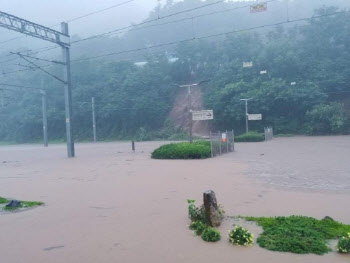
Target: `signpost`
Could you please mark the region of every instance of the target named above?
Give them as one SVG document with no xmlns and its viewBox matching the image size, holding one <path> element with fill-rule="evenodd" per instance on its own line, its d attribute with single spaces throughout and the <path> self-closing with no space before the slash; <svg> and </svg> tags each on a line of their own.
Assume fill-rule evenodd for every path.
<svg viewBox="0 0 350 263">
<path fill-rule="evenodd" d="M 195 121 L 208 120 L 212 120 L 214 118 L 213 111 L 214 110 L 203 110 L 201 111 L 192 111 L 192 120 Z"/>
<path fill-rule="evenodd" d="M 250 12 L 253 13 L 263 12 L 267 11 L 267 2 L 263 3 L 262 3 L 250 6 Z"/>
<path fill-rule="evenodd" d="M 253 67 L 253 62 L 243 62 L 243 68 L 248 68 Z"/>
<path fill-rule="evenodd" d="M 248 120 L 253 121 L 263 120 L 262 119 L 262 114 L 248 114 Z"/>
</svg>

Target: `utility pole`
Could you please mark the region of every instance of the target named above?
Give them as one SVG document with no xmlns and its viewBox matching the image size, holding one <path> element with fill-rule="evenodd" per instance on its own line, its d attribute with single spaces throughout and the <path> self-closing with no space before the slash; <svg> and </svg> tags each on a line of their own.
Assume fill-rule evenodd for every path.
<svg viewBox="0 0 350 263">
<path fill-rule="evenodd" d="M 41 80 L 41 85 L 42 103 L 42 109 L 43 127 L 43 133 L 44 147 L 48 147 L 48 134 L 47 129 L 48 131 L 47 124 L 47 97 L 46 90 L 44 90 L 43 80 Z"/>
<path fill-rule="evenodd" d="M 93 141 L 95 142 L 97 141 L 96 130 L 96 123 L 95 108 L 95 99 L 96 98 L 92 97 L 92 115 L 93 131 Z"/>
<path fill-rule="evenodd" d="M 174 85 L 180 88 L 187 88 L 188 92 L 188 106 L 187 104 L 188 110 L 189 130 L 189 141 L 192 145 L 193 141 L 193 126 L 192 107 L 192 100 L 191 91 L 191 87 L 199 86 L 204 83 L 209 81 L 210 80 L 205 80 L 198 83 L 188 84 L 182 85 L 178 85 L 176 84 Z"/>
<path fill-rule="evenodd" d="M 246 133 L 250 132 L 249 131 L 248 122 L 249 113 L 248 115 L 248 101 L 252 99 L 253 98 L 248 98 L 250 99 L 240 99 L 241 101 L 245 101 L 245 112 L 246 128 Z"/>
<path fill-rule="evenodd" d="M 75 157 L 74 139 L 72 135 L 72 106 L 71 83 L 71 74 L 70 55 L 70 51 L 69 46 L 62 45 L 62 49 L 63 63 L 65 63 L 64 68 L 63 75 L 64 87 L 65 107 L 66 125 L 67 147 L 67 153 L 69 158 Z M 61 26 L 61 32 L 65 35 L 69 36 L 68 24 L 62 21 Z"/>
</svg>

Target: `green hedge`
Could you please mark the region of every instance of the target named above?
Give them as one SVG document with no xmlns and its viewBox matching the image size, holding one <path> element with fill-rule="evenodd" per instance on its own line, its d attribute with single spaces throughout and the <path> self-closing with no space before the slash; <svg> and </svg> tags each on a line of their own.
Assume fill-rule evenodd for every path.
<svg viewBox="0 0 350 263">
<path fill-rule="evenodd" d="M 187 142 L 181 143 L 175 143 L 164 145 L 154 150 L 151 157 L 154 159 L 201 159 L 210 158 L 211 154 L 210 142 L 206 141 L 198 141 L 191 144 Z"/>
<path fill-rule="evenodd" d="M 235 137 L 235 142 L 258 142 L 266 140 L 264 134 L 259 133 L 252 131 L 247 133 L 246 133 Z"/>
</svg>

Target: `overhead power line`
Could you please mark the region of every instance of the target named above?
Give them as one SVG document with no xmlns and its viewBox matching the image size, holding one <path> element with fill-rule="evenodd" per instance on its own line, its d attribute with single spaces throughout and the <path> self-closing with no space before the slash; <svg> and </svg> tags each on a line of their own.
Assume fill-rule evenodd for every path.
<svg viewBox="0 0 350 263">
<path fill-rule="evenodd" d="M 40 88 L 30 87 L 29 86 L 17 85 L 5 83 L 0 83 L 0 89 L 2 89 L 1 86 L 10 87 L 19 88 L 23 88 L 37 90 L 41 90 Z"/>
</svg>

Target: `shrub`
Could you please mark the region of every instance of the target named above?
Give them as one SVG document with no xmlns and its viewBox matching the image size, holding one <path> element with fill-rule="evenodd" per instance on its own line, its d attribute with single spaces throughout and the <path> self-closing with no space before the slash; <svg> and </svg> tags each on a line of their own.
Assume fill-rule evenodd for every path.
<svg viewBox="0 0 350 263">
<path fill-rule="evenodd" d="M 211 227 L 207 227 L 202 233 L 202 236 L 201 234 L 202 239 L 208 242 L 215 242 L 219 241 L 221 237 L 220 236 L 220 232 L 215 229 Z"/>
<path fill-rule="evenodd" d="M 344 105 L 339 103 L 333 102 L 328 105 L 326 104 L 322 104 L 315 106 L 312 110 L 307 112 L 305 116 L 306 123 L 305 124 L 305 130 L 307 134 L 312 135 L 340 134 L 344 132 L 346 123 L 346 115 Z"/>
<path fill-rule="evenodd" d="M 235 142 L 258 142 L 266 140 L 264 134 L 257 133 L 257 132 L 252 131 L 247 133 L 246 133 L 235 137 Z"/>
<path fill-rule="evenodd" d="M 197 220 L 199 221 L 195 221 L 190 224 L 189 228 L 194 231 L 196 235 L 201 235 L 205 228 L 206 228 L 206 224 L 201 221 Z"/>
<path fill-rule="evenodd" d="M 345 225 L 330 219 L 322 220 L 318 220 L 310 217 L 298 216 L 292 216 L 288 217 L 265 218 L 263 217 L 258 218 L 250 217 L 245 218 L 249 221 L 254 221 L 258 223 L 258 225 L 262 226 L 264 231 L 257 240 L 257 243 L 262 247 L 272 251 L 289 252 L 303 254 L 307 253 L 322 254 L 326 253 L 330 250 L 327 246 L 326 241 L 330 239 L 334 239 L 346 235 L 350 230 L 350 225 Z"/>
<path fill-rule="evenodd" d="M 189 204 L 188 209 L 189 218 L 190 218 L 192 222 L 196 221 L 200 221 L 204 223 L 206 223 L 206 219 L 205 210 L 203 206 L 199 207 L 196 207 L 194 203 L 196 201 L 194 200 L 187 200 L 188 204 Z"/>
<path fill-rule="evenodd" d="M 5 204 L 9 202 L 10 201 L 4 198 L 0 197 L 0 204 Z"/>
<path fill-rule="evenodd" d="M 250 245 L 253 243 L 253 235 L 246 229 L 240 226 L 235 226 L 234 229 L 229 232 L 229 239 L 232 244 L 241 245 L 245 245 L 243 246 Z"/>
<path fill-rule="evenodd" d="M 337 248 L 339 253 L 350 253 L 350 233 L 347 234 L 347 235 L 340 238 L 338 242 Z"/>
<path fill-rule="evenodd" d="M 164 145 L 154 150 L 152 154 L 152 158 L 157 159 L 200 159 L 209 158 L 211 155 L 210 142 L 204 141 L 199 141 L 191 144 L 186 142 L 182 143 L 176 143 Z"/>
</svg>

